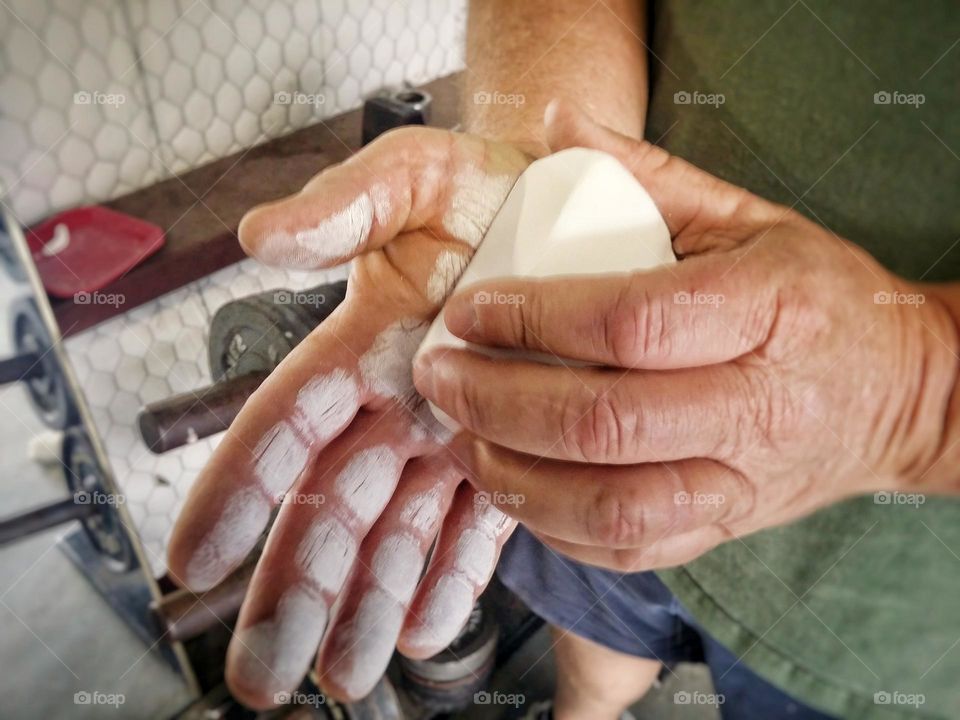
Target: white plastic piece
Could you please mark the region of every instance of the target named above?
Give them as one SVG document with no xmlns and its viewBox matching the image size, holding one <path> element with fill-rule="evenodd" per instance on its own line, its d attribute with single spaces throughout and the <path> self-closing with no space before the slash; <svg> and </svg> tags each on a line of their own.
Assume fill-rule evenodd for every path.
<svg viewBox="0 0 960 720">
<path fill-rule="evenodd" d="M 616 158 L 597 150 L 572 148 L 536 161 L 524 171 L 505 200 L 454 290 L 460 289 L 479 281 L 522 276 L 539 278 L 569 275 L 617 274 L 656 268 L 676 262 L 667 226 L 648 192 Z M 441 311 L 429 329 L 417 353 L 437 346 L 469 348 L 490 356 L 526 357 L 548 362 L 556 359 L 530 353 L 497 350 L 464 342 L 447 331 Z M 431 409 L 438 420 L 455 433 L 460 427 L 455 421 L 431 404 Z M 511 298 L 485 297 L 477 299 L 482 302 L 511 302 Z"/>
</svg>

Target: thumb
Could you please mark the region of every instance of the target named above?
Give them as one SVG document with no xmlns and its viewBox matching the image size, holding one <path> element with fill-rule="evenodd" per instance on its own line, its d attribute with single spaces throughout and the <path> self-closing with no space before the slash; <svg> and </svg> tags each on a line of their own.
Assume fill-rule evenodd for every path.
<svg viewBox="0 0 960 720">
<path fill-rule="evenodd" d="M 544 118 L 548 144 L 553 152 L 573 147 L 585 147 L 603 151 L 617 158 L 645 187 L 663 216 L 674 239 L 677 253 L 688 254 L 730 245 L 730 240 L 721 238 L 719 233 L 711 232 L 727 227 L 735 220 L 740 228 L 769 219 L 776 206 L 741 188 L 724 181 L 655 145 L 620 134 L 595 122 L 580 108 L 565 100 L 554 99 L 546 107 Z"/>
</svg>

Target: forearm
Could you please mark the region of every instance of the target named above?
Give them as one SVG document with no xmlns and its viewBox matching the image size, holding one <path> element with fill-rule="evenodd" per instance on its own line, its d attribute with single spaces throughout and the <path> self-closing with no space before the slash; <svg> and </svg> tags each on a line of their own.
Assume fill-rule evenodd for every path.
<svg viewBox="0 0 960 720">
<path fill-rule="evenodd" d="M 491 138 L 514 143 L 535 155 L 547 154 L 541 123 L 545 107 L 552 98 L 565 96 L 614 129 L 637 138 L 642 136 L 646 112 L 648 83 L 645 29 L 644 0 L 609 0 L 603 4 L 586 0 L 475 0 L 471 1 L 467 39 L 467 66 L 463 88 L 464 130 Z"/>
</svg>

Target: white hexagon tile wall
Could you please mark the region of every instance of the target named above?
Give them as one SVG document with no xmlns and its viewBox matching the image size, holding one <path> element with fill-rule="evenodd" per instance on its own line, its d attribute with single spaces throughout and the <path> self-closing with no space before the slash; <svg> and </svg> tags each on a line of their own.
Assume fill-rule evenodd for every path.
<svg viewBox="0 0 960 720">
<path fill-rule="evenodd" d="M 157 181 L 162 169 L 154 157 L 157 141 L 123 4 L 110 0 L 73 1 L 6 0 L 0 7 L 0 179 L 7 189 L 13 211 L 22 222 L 31 223 L 57 209 L 110 198 Z"/>
<path fill-rule="evenodd" d="M 0 5 L 0 177 L 8 191 L 10 208 L 25 225 L 64 208 L 109 199 L 359 105 L 365 95 L 385 85 L 422 82 L 461 69 L 466 0 L 247 0 L 5 0 Z M 345 276 L 344 268 L 310 274 L 271 270 L 246 260 L 68 339 L 65 346 L 83 387 L 116 476 L 156 574 L 164 573 L 166 542 L 185 494 L 219 438 L 209 438 L 160 456 L 151 454 L 138 437 L 134 418 L 142 405 L 210 382 L 206 359 L 207 328 L 212 315 L 227 301 L 277 287 L 301 289 Z M 312 105 L 276 102 L 278 94 L 297 92 L 314 97 Z"/>
</svg>

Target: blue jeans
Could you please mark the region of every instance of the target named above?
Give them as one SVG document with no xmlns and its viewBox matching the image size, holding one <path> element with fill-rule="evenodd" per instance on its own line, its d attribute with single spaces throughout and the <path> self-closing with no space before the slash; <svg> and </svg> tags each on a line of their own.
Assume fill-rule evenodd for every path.
<svg viewBox="0 0 960 720">
<path fill-rule="evenodd" d="M 830 716 L 822 713 L 789 696 L 750 670 L 731 652 L 705 632 L 671 592 L 652 571 L 624 575 L 581 564 L 556 554 L 520 527 L 505 548 L 497 571 L 501 580 L 539 616 L 549 623 L 619 652 L 639 657 L 659 660 L 668 667 L 682 661 L 706 663 L 713 678 L 715 698 L 704 698 L 678 692 L 674 699 L 676 703 L 717 702 L 723 720 L 766 720 L 784 718 L 795 720 L 835 720 Z"/>
</svg>

